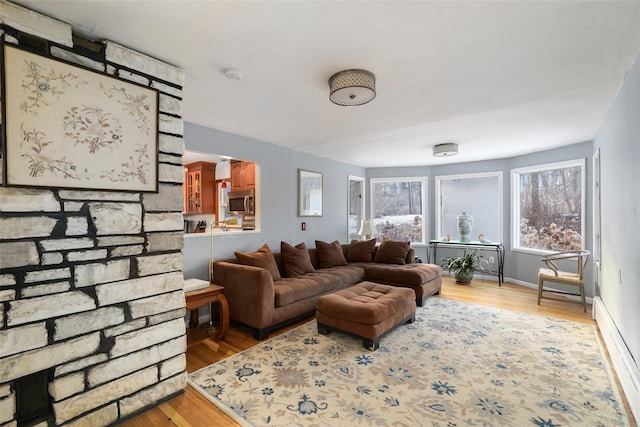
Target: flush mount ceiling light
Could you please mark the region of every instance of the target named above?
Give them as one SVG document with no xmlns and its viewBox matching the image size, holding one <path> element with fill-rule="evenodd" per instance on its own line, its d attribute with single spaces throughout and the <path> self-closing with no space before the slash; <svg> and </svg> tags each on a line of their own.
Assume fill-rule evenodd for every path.
<svg viewBox="0 0 640 427">
<path fill-rule="evenodd" d="M 346 106 L 356 106 L 366 104 L 376 97 L 375 85 L 376 79 L 374 74 L 368 71 L 359 69 L 353 69 L 338 72 L 329 78 L 330 94 L 330 100 L 337 105 Z"/>
<path fill-rule="evenodd" d="M 456 155 L 458 152 L 458 144 L 454 143 L 445 143 L 441 144 L 433 146 L 433 157 L 444 157 Z"/>
</svg>

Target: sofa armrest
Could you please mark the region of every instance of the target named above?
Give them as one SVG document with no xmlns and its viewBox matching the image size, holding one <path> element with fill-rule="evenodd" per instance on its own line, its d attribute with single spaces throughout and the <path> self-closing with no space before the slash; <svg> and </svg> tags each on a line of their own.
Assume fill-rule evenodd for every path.
<svg viewBox="0 0 640 427">
<path fill-rule="evenodd" d="M 275 292 L 273 279 L 270 273 L 264 268 L 244 265 L 221 261 L 214 264 L 213 283 L 224 286 L 224 294 L 228 300 L 231 319 L 255 328 L 263 328 L 271 325 L 275 304 Z"/>
</svg>

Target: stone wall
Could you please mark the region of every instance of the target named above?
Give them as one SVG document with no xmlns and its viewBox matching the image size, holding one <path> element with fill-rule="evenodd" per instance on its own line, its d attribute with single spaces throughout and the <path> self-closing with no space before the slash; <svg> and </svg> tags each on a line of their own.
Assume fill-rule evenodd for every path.
<svg viewBox="0 0 640 427">
<path fill-rule="evenodd" d="M 184 81 L 184 73 L 179 69 L 109 41 L 99 42 L 94 52 L 75 46 L 71 26 L 0 0 L 0 36 L 8 43 L 19 45 L 26 40 L 41 44 L 49 55 L 159 90 L 159 193 L 144 193 L 0 187 L 0 413 L 0 426 L 16 426 L 16 380 L 36 372 L 46 371 L 49 376 L 48 389 L 52 413 L 38 425 L 92 426 L 111 425 L 182 391 L 185 386 L 185 306 L 183 284 L 182 154 L 184 150 L 181 94 Z"/>
</svg>

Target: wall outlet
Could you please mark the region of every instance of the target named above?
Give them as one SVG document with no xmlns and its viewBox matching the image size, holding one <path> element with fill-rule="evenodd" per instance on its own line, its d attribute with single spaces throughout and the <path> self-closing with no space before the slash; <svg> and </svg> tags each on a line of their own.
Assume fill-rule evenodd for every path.
<svg viewBox="0 0 640 427">
<path fill-rule="evenodd" d="M 494 257 L 490 257 L 489 256 L 488 261 L 490 264 L 494 264 L 495 260 L 495 258 Z"/>
</svg>

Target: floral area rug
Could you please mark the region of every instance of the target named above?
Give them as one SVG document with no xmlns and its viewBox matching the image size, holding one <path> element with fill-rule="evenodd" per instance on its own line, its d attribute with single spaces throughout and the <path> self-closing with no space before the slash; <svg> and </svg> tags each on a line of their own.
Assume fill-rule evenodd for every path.
<svg viewBox="0 0 640 427">
<path fill-rule="evenodd" d="M 402 325 L 381 339 L 380 348 L 374 352 L 363 349 L 362 341 L 341 333 L 319 334 L 314 321 L 189 375 L 189 383 L 242 425 L 251 426 L 430 426 L 626 426 L 630 425 L 594 326 L 535 315 L 430 297 L 423 308 L 417 307 L 415 323 Z"/>
</svg>

